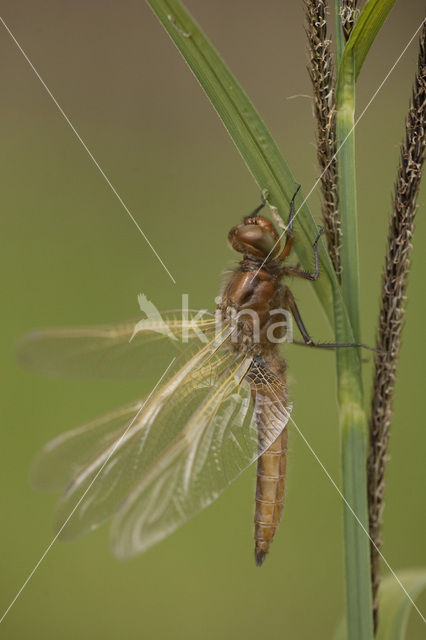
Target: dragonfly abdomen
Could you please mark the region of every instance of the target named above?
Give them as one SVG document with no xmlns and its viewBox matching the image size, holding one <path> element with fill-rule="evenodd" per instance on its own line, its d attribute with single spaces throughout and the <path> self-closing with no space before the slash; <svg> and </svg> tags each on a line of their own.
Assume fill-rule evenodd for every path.
<svg viewBox="0 0 426 640">
<path fill-rule="evenodd" d="M 287 429 L 284 429 L 281 434 L 265 453 L 259 457 L 257 467 L 256 505 L 255 514 L 255 558 L 257 566 L 261 566 L 263 562 L 278 528 L 283 508 L 284 493 L 285 487 L 286 457 L 288 434 Z"/>
</svg>

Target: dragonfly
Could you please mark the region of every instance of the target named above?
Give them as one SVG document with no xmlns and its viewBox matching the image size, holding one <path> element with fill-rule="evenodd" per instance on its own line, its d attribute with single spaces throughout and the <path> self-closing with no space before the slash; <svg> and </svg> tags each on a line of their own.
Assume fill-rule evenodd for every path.
<svg viewBox="0 0 426 640">
<path fill-rule="evenodd" d="M 164 363 L 163 354 L 175 350 L 175 358 L 160 381 L 149 395 L 57 437 L 46 445 L 35 460 L 31 473 L 32 484 L 39 489 L 61 492 L 53 522 L 59 538 L 74 539 L 110 520 L 111 548 L 120 559 L 141 553 L 167 536 L 214 501 L 244 470 L 257 461 L 254 531 L 256 565 L 262 564 L 278 529 L 283 509 L 287 460 L 288 424 L 292 408 L 288 398 L 286 363 L 278 349 L 284 330 L 284 313 L 291 312 L 306 345 L 316 346 L 305 328 L 294 298 L 284 279 L 289 276 L 315 281 L 319 276 L 318 243 L 322 228 L 313 242 L 315 269 L 311 272 L 285 264 L 294 243 L 293 221 L 296 192 L 291 201 L 287 229 L 283 243 L 272 223 L 260 214 L 265 201 L 228 233 L 230 246 L 242 255 L 242 259 L 223 284 L 215 314 L 201 314 L 191 310 L 184 319 L 175 311 L 162 312 L 158 318 L 146 318 L 138 323 L 136 333 L 134 322 L 109 325 L 38 330 L 24 337 L 20 346 L 20 358 L 26 366 L 49 374 L 70 375 L 145 376 Z M 189 343 L 183 346 L 177 339 L 185 329 Z M 207 340 L 200 344 L 200 329 Z"/>
</svg>

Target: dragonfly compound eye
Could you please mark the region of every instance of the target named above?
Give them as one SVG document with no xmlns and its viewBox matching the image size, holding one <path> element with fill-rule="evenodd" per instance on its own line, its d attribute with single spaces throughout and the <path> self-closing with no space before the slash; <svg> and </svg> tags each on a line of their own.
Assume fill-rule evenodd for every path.
<svg viewBox="0 0 426 640">
<path fill-rule="evenodd" d="M 258 257 L 264 259 L 268 256 L 272 260 L 279 252 L 279 244 L 271 233 L 266 229 L 256 225 L 241 224 L 232 228 L 228 235 L 228 239 L 232 247 L 237 251 L 249 257 Z"/>
</svg>

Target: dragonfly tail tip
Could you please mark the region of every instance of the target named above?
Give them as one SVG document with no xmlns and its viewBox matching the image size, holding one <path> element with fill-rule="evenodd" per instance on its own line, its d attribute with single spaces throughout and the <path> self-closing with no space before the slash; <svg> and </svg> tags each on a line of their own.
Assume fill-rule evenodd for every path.
<svg viewBox="0 0 426 640">
<path fill-rule="evenodd" d="M 256 566 L 261 567 L 265 559 L 266 555 L 266 552 L 261 549 L 257 548 L 255 550 L 255 558 Z"/>
</svg>

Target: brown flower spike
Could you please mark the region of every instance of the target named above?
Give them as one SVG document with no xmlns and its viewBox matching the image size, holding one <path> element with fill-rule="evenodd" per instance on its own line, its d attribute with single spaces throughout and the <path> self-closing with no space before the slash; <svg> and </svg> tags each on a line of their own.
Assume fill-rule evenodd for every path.
<svg viewBox="0 0 426 640">
<path fill-rule="evenodd" d="M 346 41 L 348 40 L 357 19 L 358 15 L 358 10 L 357 8 L 358 0 L 343 0 L 341 10 L 341 21 L 343 33 Z"/>
<path fill-rule="evenodd" d="M 321 172 L 322 206 L 322 213 L 329 254 L 338 277 L 341 271 L 340 260 L 340 252 L 341 236 L 338 206 L 337 183 L 337 166 L 336 153 L 337 149 L 336 128 L 335 85 L 331 46 L 331 41 L 328 37 L 326 20 L 328 11 L 326 0 L 305 0 L 306 9 L 308 48 L 309 61 L 308 70 L 313 85 L 314 113 L 317 125 L 317 156 Z"/>
<path fill-rule="evenodd" d="M 369 524 L 371 538 L 379 549 L 382 543 L 381 530 L 385 482 L 384 478 L 389 438 L 389 431 L 392 420 L 392 402 L 405 308 L 404 307 L 407 279 L 410 268 L 411 241 L 414 230 L 414 220 L 417 207 L 416 203 L 420 185 L 426 145 L 426 58 L 425 54 L 426 22 L 423 22 L 417 72 L 415 78 L 411 103 L 406 121 L 406 135 L 401 151 L 388 236 L 385 266 L 382 281 L 382 289 L 377 342 L 378 351 L 375 361 L 370 426 L 370 446 L 368 462 Z M 371 544 L 372 582 L 374 609 L 374 624 L 377 629 L 378 613 L 378 589 L 380 580 L 379 565 L 380 557 L 377 549 Z"/>
</svg>

